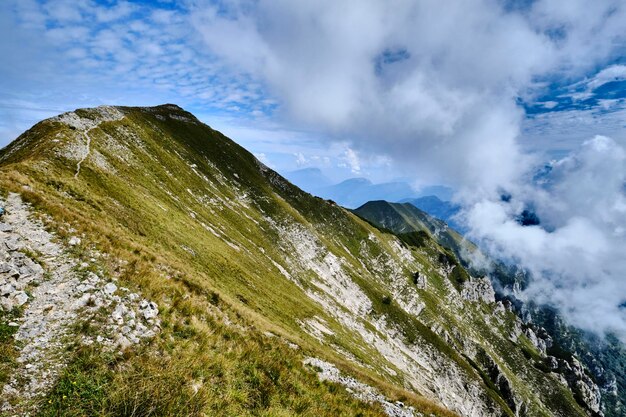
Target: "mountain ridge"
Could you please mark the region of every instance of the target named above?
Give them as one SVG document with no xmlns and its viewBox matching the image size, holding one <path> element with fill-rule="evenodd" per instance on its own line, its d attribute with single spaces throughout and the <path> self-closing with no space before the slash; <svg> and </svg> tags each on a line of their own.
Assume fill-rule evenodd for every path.
<svg viewBox="0 0 626 417">
<path fill-rule="evenodd" d="M 96 317 L 79 315 L 71 333 L 76 338 L 67 348 L 68 364 L 35 404 L 40 413 L 50 415 L 61 412 L 118 414 L 129 407 L 141 410 L 158 409 L 171 414 L 200 415 L 207 412 L 226 415 L 278 414 L 329 415 L 353 414 L 382 415 L 387 404 L 354 400 L 341 384 L 318 384 L 315 370 L 304 364 L 309 356 L 336 365 L 341 372 L 377 388 L 387 400 L 401 400 L 419 412 L 440 415 L 498 416 L 503 415 L 587 415 L 593 411 L 553 374 L 540 367 L 548 358 L 532 344 L 517 316 L 504 305 L 496 303 L 489 281 L 470 276 L 463 284 L 456 281 L 454 270 L 462 270 L 433 239 L 418 248 L 374 227 L 344 208 L 299 190 L 244 149 L 177 106 L 165 105 L 150 108 L 108 107 L 78 110 L 38 123 L 0 152 L 0 187 L 6 199 L 18 194 L 46 221 L 71 256 L 91 266 L 102 278 L 139 292 L 158 305 L 161 328 L 154 338 L 136 347 L 116 347 L 122 354 L 109 357 L 96 341 L 88 346 L 80 341 L 89 334 L 99 334 L 120 303 L 114 300 Z M 4 379 L 26 364 L 3 362 L 0 374 Z M 18 310 L 10 317 L 3 311 L 2 322 L 25 326 Z M 4 405 L 15 411 L 32 406 L 15 399 Z M 3 338 L 1 348 L 12 353 L 13 338 Z M 222 387 L 229 395 L 219 396 L 215 387 Z M 94 403 L 92 387 L 101 386 Z M 38 258 L 26 246 L 24 256 Z M 29 298 L 23 305 L 27 312 L 34 300 Z M 63 399 L 69 395 L 76 399 L 70 405 Z M 155 373 L 162 375 L 159 382 L 149 377 Z M 130 396 L 127 387 L 139 390 Z"/>
</svg>

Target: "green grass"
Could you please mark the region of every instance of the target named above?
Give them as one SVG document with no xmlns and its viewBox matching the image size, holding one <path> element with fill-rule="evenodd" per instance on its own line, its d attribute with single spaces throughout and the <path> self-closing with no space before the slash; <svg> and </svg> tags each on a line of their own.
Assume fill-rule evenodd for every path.
<svg viewBox="0 0 626 417">
<path fill-rule="evenodd" d="M 9 323 L 21 316 L 21 310 L 18 308 L 14 308 L 11 312 L 0 311 L 0 386 L 2 386 L 9 380 L 12 370 L 15 365 L 15 360 L 19 353 L 15 345 L 13 337 L 19 327 L 9 325 Z"/>
</svg>

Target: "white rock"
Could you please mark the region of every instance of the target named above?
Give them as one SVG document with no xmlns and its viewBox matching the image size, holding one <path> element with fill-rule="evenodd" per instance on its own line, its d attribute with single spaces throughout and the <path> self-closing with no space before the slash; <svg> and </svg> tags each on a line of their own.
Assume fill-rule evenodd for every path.
<svg viewBox="0 0 626 417">
<path fill-rule="evenodd" d="M 117 287 L 114 283 L 110 282 L 111 283 L 107 283 L 104 287 L 104 292 L 109 295 L 110 295 L 114 294 L 117 289 Z"/>
<path fill-rule="evenodd" d="M 11 311 L 13 307 L 13 300 L 7 297 L 0 297 L 0 307 L 5 311 Z"/>
<path fill-rule="evenodd" d="M 114 320 L 119 322 L 122 321 L 123 323 L 123 317 L 126 311 L 126 307 L 122 304 L 118 304 L 113 312 L 111 316 Z"/>
<path fill-rule="evenodd" d="M 0 288 L 0 295 L 5 296 L 9 295 L 15 291 L 15 288 L 9 282 L 1 287 Z"/>
<path fill-rule="evenodd" d="M 81 239 L 75 236 L 74 236 L 72 237 L 71 237 L 68 243 L 71 246 L 76 246 L 80 244 L 81 243 Z"/>
<path fill-rule="evenodd" d="M 116 340 L 116 343 L 114 343 L 122 349 L 122 350 L 127 348 L 131 346 L 132 344 L 130 340 L 124 336 L 123 335 L 119 335 Z"/>
<path fill-rule="evenodd" d="M 27 302 L 29 298 L 27 294 L 23 291 L 18 291 L 14 296 L 15 301 L 17 306 L 21 306 Z"/>
<path fill-rule="evenodd" d="M 158 308 L 157 304 L 153 302 L 149 302 L 147 307 L 143 309 L 142 310 L 142 314 L 146 320 L 149 320 L 156 317 L 158 314 Z"/>
</svg>

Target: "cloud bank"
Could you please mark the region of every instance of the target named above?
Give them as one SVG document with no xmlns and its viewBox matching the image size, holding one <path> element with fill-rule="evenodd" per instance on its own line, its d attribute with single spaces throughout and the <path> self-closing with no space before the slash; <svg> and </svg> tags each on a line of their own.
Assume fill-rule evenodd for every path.
<svg viewBox="0 0 626 417">
<path fill-rule="evenodd" d="M 598 74 L 588 82 L 590 90 L 623 76 L 623 65 L 599 72 L 625 52 L 626 39 L 623 29 L 626 13 L 623 1 L 509 1 L 481 0 L 438 2 L 325 1 L 306 3 L 261 0 L 214 3 L 196 2 L 191 11 L 192 21 L 208 49 L 231 67 L 258 77 L 278 100 L 280 116 L 294 123 L 320 130 L 333 140 L 351 139 L 356 152 L 383 153 L 424 179 L 434 178 L 453 184 L 460 190 L 457 198 L 464 203 L 472 236 L 489 247 L 497 255 L 520 262 L 536 276 L 526 295 L 561 308 L 574 324 L 596 331 L 614 331 L 626 342 L 626 317 L 622 306 L 626 298 L 626 224 L 624 192 L 624 149 L 616 140 L 590 134 L 577 152 L 552 163 L 541 181 L 533 180 L 541 157 L 522 150 L 519 140 L 526 112 L 519 102 L 534 98 L 544 87 L 559 80 L 572 80 L 594 70 Z M 515 219 L 530 206 L 542 220 L 538 226 L 521 226 Z M 513 197 L 502 202 L 503 192 Z"/>
</svg>

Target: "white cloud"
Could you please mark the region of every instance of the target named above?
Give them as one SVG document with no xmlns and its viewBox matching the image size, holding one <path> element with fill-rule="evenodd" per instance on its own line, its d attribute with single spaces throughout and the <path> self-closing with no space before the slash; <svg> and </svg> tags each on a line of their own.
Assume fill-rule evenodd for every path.
<svg viewBox="0 0 626 417">
<path fill-rule="evenodd" d="M 304 5 L 287 2 L 261 2 L 228 3 L 226 14 L 209 4 L 204 4 L 193 11 L 194 23 L 210 50 L 235 67 L 260 77 L 282 101 L 285 115 L 293 121 L 325 132 L 338 138 L 352 137 L 354 148 L 369 153 L 384 152 L 422 172 L 436 169 L 443 159 L 448 159 L 446 174 L 450 182 L 462 182 L 465 178 L 482 182 L 507 182 L 516 176 L 520 168 L 519 153 L 510 151 L 522 113 L 515 106 L 516 87 L 530 83 L 532 75 L 553 66 L 555 46 L 518 15 L 508 14 L 486 1 L 456 2 L 452 8 L 450 4 L 419 4 L 399 0 L 390 5 L 374 1 L 337 3 L 328 1 Z M 406 51 L 406 59 L 375 67 L 382 53 L 400 48 Z M 497 164 L 496 175 L 475 169 L 476 164 L 483 166 Z"/>
<path fill-rule="evenodd" d="M 536 188 L 526 184 L 512 191 L 513 198 L 510 202 L 483 200 L 467 210 L 467 218 L 473 235 L 492 251 L 519 262 L 530 270 L 535 278 L 526 292 L 526 297 L 555 305 L 565 312 L 574 324 L 591 331 L 613 331 L 626 342 L 626 312 L 618 306 L 626 300 L 626 260 L 623 255 L 626 251 L 626 196 L 623 189 L 626 179 L 626 151 L 613 140 L 601 135 L 585 142 L 577 152 L 552 164 L 553 170 L 547 177 L 547 188 Z M 541 226 L 522 226 L 513 219 L 530 204 L 541 220 Z"/>
<path fill-rule="evenodd" d="M 361 174 L 361 165 L 360 160 L 356 152 L 352 148 L 347 148 L 340 159 L 342 161 L 340 166 L 344 166 L 349 167 L 353 174 Z"/>
<path fill-rule="evenodd" d="M 294 156 L 296 159 L 296 164 L 299 166 L 303 166 L 308 164 L 309 162 L 309 160 L 305 157 L 303 153 L 299 152 L 298 152 L 294 154 Z"/>
<path fill-rule="evenodd" d="M 256 153 L 254 154 L 257 159 L 267 166 L 273 169 L 275 169 L 274 165 L 271 163 L 269 159 L 265 153 Z"/>
<path fill-rule="evenodd" d="M 537 114 L 524 120 L 522 125 L 524 138 L 523 146 L 526 150 L 538 152 L 557 153 L 562 155 L 577 147 L 581 143 L 591 137 L 598 134 L 611 137 L 619 143 L 626 144 L 626 132 L 624 128 L 624 120 L 626 120 L 626 101 L 622 100 L 608 100 L 600 101 L 599 107 L 586 110 L 575 109 Z"/>
<path fill-rule="evenodd" d="M 621 81 L 626 80 L 626 65 L 613 65 L 604 69 L 599 72 L 589 81 L 587 85 L 590 90 L 593 90 L 607 83 L 615 81 Z"/>
</svg>

